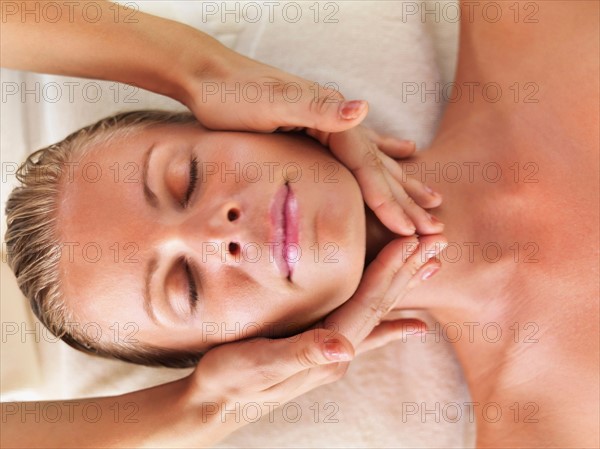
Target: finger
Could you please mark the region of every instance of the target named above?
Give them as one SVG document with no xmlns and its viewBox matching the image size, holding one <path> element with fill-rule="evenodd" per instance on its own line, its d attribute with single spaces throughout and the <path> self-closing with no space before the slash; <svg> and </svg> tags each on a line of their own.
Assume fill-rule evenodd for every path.
<svg viewBox="0 0 600 449">
<path fill-rule="evenodd" d="M 385 226 L 392 231 L 400 235 L 409 236 L 415 234 L 417 227 L 408 212 L 408 207 L 413 201 L 403 189 L 397 188 L 393 179 L 384 170 L 379 167 L 370 166 L 358 169 L 354 173 L 361 190 L 365 202 Z M 413 210 L 411 216 L 418 216 Z"/>
<path fill-rule="evenodd" d="M 408 180 L 397 162 L 381 152 L 370 138 L 378 139 L 373 131 L 363 127 L 358 127 L 348 131 L 331 135 L 330 140 L 331 151 L 351 170 L 357 180 L 367 204 L 385 226 L 391 230 L 401 235 L 412 235 L 416 230 L 421 234 L 435 234 L 443 231 L 443 224 L 433 216 L 426 212 L 422 208 L 402 186 L 402 182 Z M 441 197 L 432 194 L 423 186 L 416 181 L 410 181 L 411 190 L 419 193 L 418 200 L 430 206 L 437 206 L 441 201 Z"/>
<path fill-rule="evenodd" d="M 333 134 L 330 138 L 331 151 L 352 171 L 361 189 L 366 203 L 386 227 L 400 235 L 411 235 L 418 231 L 424 234 L 440 233 L 443 229 L 443 225 L 431 220 L 428 214 L 420 208 L 402 187 L 397 178 L 406 178 L 396 161 L 383 154 L 361 129 L 354 129 L 343 133 Z M 423 193 L 429 196 L 424 188 Z M 418 219 L 418 226 L 414 218 Z"/>
<path fill-rule="evenodd" d="M 193 94 L 186 103 L 203 125 L 210 129 L 262 132 L 270 133 L 279 129 L 310 128 L 326 132 L 341 132 L 354 127 L 361 123 L 368 113 L 368 103 L 363 100 L 346 101 L 343 95 L 336 88 L 327 88 L 318 84 L 265 65 L 251 62 L 253 67 L 242 69 L 241 75 L 250 76 L 254 73 L 256 77 L 252 80 L 254 85 L 263 86 L 257 96 L 260 101 L 250 101 L 244 97 L 239 101 L 219 101 L 220 95 L 210 95 L 207 101 L 199 102 L 196 98 L 203 97 L 201 93 Z M 239 84 L 239 80 L 232 80 L 223 89 L 234 89 Z"/>
<path fill-rule="evenodd" d="M 344 374 L 349 361 L 354 357 L 354 349 L 349 341 L 341 333 L 334 336 L 331 330 L 320 328 L 306 331 L 293 337 L 274 341 L 275 346 L 269 349 L 271 357 L 269 360 L 273 361 L 273 354 L 276 354 L 276 363 L 271 369 L 268 361 L 263 364 L 263 369 L 270 369 L 268 377 L 272 382 L 262 391 L 272 396 L 278 395 L 289 399 L 324 384 L 336 380 Z"/>
<path fill-rule="evenodd" d="M 416 150 L 416 144 L 414 141 L 410 140 L 399 139 L 391 136 L 382 136 L 371 128 L 359 125 L 359 127 L 368 137 L 371 141 L 375 143 L 382 152 L 393 158 L 400 159 L 411 156 Z"/>
<path fill-rule="evenodd" d="M 447 245 L 447 239 L 442 235 L 430 235 L 419 237 L 419 247 L 406 260 L 402 267 L 395 276 L 389 288 L 388 295 L 398 298 L 391 308 L 397 307 L 404 295 L 418 284 L 418 280 L 426 280 L 417 277 L 423 272 L 419 271 L 432 259 L 439 255 Z"/>
<path fill-rule="evenodd" d="M 441 252 L 447 243 L 445 237 L 440 235 L 422 237 L 419 244 L 415 238 L 411 237 L 394 240 L 384 248 L 366 270 L 358 289 L 351 299 L 337 309 L 325 319 L 325 325 L 346 336 L 355 347 L 370 334 L 372 330 L 391 309 L 398 304 L 411 287 L 407 284 L 423 264 Z"/>
<path fill-rule="evenodd" d="M 342 361 L 350 361 L 354 355 L 354 349 L 350 342 L 342 335 L 334 335 L 331 330 L 320 328 L 308 330 L 292 337 L 270 340 L 270 345 L 259 348 L 258 355 L 260 366 L 264 369 L 273 369 L 272 379 L 276 381 L 282 381 L 304 370 Z"/>
<path fill-rule="evenodd" d="M 318 387 L 341 379 L 344 375 L 349 367 L 350 363 L 346 362 L 339 362 L 315 367 L 298 372 L 287 379 L 267 389 L 262 392 L 266 400 L 270 400 L 286 402 Z"/>
<path fill-rule="evenodd" d="M 408 140 L 403 140 L 392 137 L 379 137 L 375 142 L 380 150 L 388 156 L 393 158 L 400 159 L 408 158 L 416 152 L 416 145 L 414 141 Z"/>
<path fill-rule="evenodd" d="M 392 231 L 402 235 L 413 235 L 416 228 L 401 206 L 390 187 L 385 174 L 387 170 L 378 155 L 379 151 L 374 143 L 370 140 L 366 134 L 358 129 L 354 129 L 341 133 L 331 134 L 329 141 L 331 150 L 342 163 L 351 170 L 359 185 L 365 201 L 384 224 Z"/>
<path fill-rule="evenodd" d="M 406 174 L 399 163 L 392 158 L 383 156 L 381 159 L 386 168 L 403 187 L 408 194 L 413 198 L 418 205 L 424 208 L 434 208 L 439 206 L 442 202 L 442 196 L 427 186 L 416 179 L 411 177 Z"/>
<path fill-rule="evenodd" d="M 406 177 L 406 182 L 402 183 L 402 185 L 406 192 L 414 199 L 417 204 L 423 208 L 428 209 L 439 207 L 442 203 L 443 199 L 442 195 L 436 192 L 428 186 L 416 179 L 411 177 Z"/>
<path fill-rule="evenodd" d="M 403 187 L 389 172 L 385 171 L 384 174 L 391 192 L 398 203 L 402 208 L 404 212 L 415 226 L 418 234 L 422 235 L 437 234 L 442 232 L 444 228 L 444 224 L 433 215 L 423 209 L 406 191 Z M 387 223 L 382 221 L 383 224 L 387 226 Z M 384 216 L 379 218 L 383 220 Z"/>
<path fill-rule="evenodd" d="M 308 114 L 306 118 L 307 122 L 304 126 L 322 131 L 331 132 L 341 132 L 356 126 L 362 122 L 368 113 L 368 103 L 363 100 L 346 100 L 342 94 L 336 88 L 326 87 L 319 84 L 313 84 L 308 88 L 312 95 L 307 96 L 308 102 L 303 105 Z"/>
<path fill-rule="evenodd" d="M 365 126 L 359 125 L 359 127 L 364 134 L 372 141 L 376 143 L 381 139 L 381 136 L 374 129 Z"/>
<path fill-rule="evenodd" d="M 401 339 L 404 341 L 409 337 L 413 335 L 417 335 L 426 330 L 426 325 L 422 321 L 415 319 L 399 319 L 401 320 L 387 321 L 383 322 L 373 329 L 366 339 L 361 342 L 356 349 L 356 355 L 376 349 L 386 345 L 391 342 Z"/>
<path fill-rule="evenodd" d="M 285 126 L 277 128 L 275 132 L 284 132 L 282 133 L 291 132 L 298 132 L 303 130 L 305 128 L 288 126 Z"/>
<path fill-rule="evenodd" d="M 341 334 L 331 338 L 332 332 L 326 329 L 312 329 L 292 337 L 277 339 L 255 338 L 224 344 L 208 351 L 199 362 L 195 380 L 203 391 L 217 391 L 213 389 L 222 389 L 224 393 L 242 391 L 261 391 L 269 388 L 304 370 L 353 359 L 354 349 L 351 343 Z"/>
<path fill-rule="evenodd" d="M 368 113 L 368 103 L 363 100 L 347 100 L 336 88 L 326 87 L 300 79 L 295 84 L 300 86 L 299 101 L 292 102 L 284 95 L 276 96 L 271 108 L 265 112 L 271 118 L 271 122 L 287 127 L 298 127 L 311 129 L 323 132 L 332 132 L 337 133 L 353 128 L 362 122 Z"/>
<path fill-rule="evenodd" d="M 356 347 L 371 331 L 387 313 L 396 302 L 397 298 L 387 295 L 394 278 L 400 271 L 410 254 L 416 251 L 418 247 L 418 241 L 415 236 L 406 238 L 397 239 L 388 244 L 368 267 L 358 288 L 352 298 L 337 309 L 324 320 L 325 326 L 347 337 L 350 342 Z"/>
</svg>

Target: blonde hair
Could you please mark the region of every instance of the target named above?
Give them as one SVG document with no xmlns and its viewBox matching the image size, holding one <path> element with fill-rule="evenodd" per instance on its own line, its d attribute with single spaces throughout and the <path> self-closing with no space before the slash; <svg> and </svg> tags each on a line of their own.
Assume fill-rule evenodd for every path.
<svg viewBox="0 0 600 449">
<path fill-rule="evenodd" d="M 60 189 L 64 181 L 63 173 L 68 164 L 98 144 L 108 145 L 115 137 L 123 137 L 154 125 L 174 124 L 179 125 L 199 124 L 192 113 L 179 113 L 155 110 L 140 110 L 113 115 L 72 133 L 62 141 L 32 153 L 17 170 L 16 177 L 21 184 L 11 192 L 6 205 L 7 229 L 5 236 L 8 264 L 15 274 L 19 288 L 29 300 L 32 310 L 41 322 L 56 336 L 78 350 L 105 357 L 114 358 L 138 364 L 181 368 L 194 366 L 202 356 L 202 352 L 175 351 L 139 343 L 134 345 L 125 341 L 93 341 L 76 326 L 71 325 L 77 321 L 65 304 L 58 268 L 62 250 L 56 227 L 57 213 Z"/>
</svg>

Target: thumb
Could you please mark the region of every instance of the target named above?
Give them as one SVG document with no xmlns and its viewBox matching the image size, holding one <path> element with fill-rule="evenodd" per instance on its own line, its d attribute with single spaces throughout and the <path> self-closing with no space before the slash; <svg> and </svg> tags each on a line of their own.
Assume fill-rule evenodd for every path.
<svg viewBox="0 0 600 449">
<path fill-rule="evenodd" d="M 304 116 L 299 119 L 303 122 L 304 127 L 313 130 L 328 133 L 335 133 L 345 131 L 359 125 L 366 117 L 368 113 L 368 103 L 364 100 L 351 100 L 337 99 L 330 94 L 325 93 L 317 98 L 312 98 L 303 104 L 299 111 Z"/>
<path fill-rule="evenodd" d="M 278 107 L 272 109 L 273 112 L 277 112 L 280 130 L 292 127 L 300 127 L 327 133 L 335 133 L 345 131 L 358 125 L 364 120 L 368 112 L 368 103 L 364 100 L 347 100 L 337 89 L 329 88 L 314 83 L 310 85 L 304 84 L 300 96 L 300 101 L 295 102 L 289 101 L 283 96 L 278 99 L 281 103 Z"/>
<path fill-rule="evenodd" d="M 373 330 L 369 336 L 359 344 L 356 350 L 356 355 L 382 347 L 393 341 L 401 339 L 405 343 L 409 337 L 413 335 L 418 335 L 427 330 L 426 324 L 417 319 L 400 319 L 392 321 L 384 321 L 376 327 Z"/>
<path fill-rule="evenodd" d="M 300 335 L 286 339 L 294 345 L 287 345 L 287 351 L 290 351 L 295 355 L 289 359 L 294 361 L 295 369 L 304 369 L 335 362 L 349 361 L 354 357 L 355 351 L 352 343 L 335 329 L 327 329 L 319 327 L 313 329 L 309 329 Z M 286 350 L 280 350 L 279 353 L 283 354 Z M 296 337 L 300 337 L 299 341 Z"/>
</svg>

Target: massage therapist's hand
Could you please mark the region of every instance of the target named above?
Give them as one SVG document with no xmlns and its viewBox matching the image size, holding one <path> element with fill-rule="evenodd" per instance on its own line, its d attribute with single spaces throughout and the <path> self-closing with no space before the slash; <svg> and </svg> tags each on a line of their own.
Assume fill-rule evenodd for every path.
<svg viewBox="0 0 600 449">
<path fill-rule="evenodd" d="M 390 342 L 419 332 L 423 324 L 416 320 L 401 320 L 381 322 L 386 313 L 430 270 L 440 268 L 435 256 L 443 249 L 446 241 L 443 236 L 428 236 L 419 238 L 411 237 L 398 239 L 386 246 L 367 270 L 358 289 L 353 297 L 315 327 L 295 336 L 280 339 L 256 338 L 224 344 L 209 350 L 199 363 L 194 373 L 183 380 L 186 384 L 187 408 L 195 409 L 194 415 L 210 437 L 205 444 L 213 444 L 239 428 L 270 413 L 279 406 L 317 387 L 341 379 L 355 355 L 380 347 Z"/>
<path fill-rule="evenodd" d="M 51 5 L 53 10 L 59 8 L 56 14 L 57 20 L 36 20 L 36 14 L 22 14 L 23 2 L 3 2 L 3 24 L 0 28 L 0 66 L 14 69 L 123 82 L 174 98 L 189 107 L 204 125 L 213 129 L 271 132 L 277 130 L 303 129 L 329 147 L 342 163 L 353 168 L 367 203 L 389 229 L 401 235 L 412 235 L 416 229 L 420 234 L 441 233 L 441 224 L 429 221 L 427 214 L 419 207 L 436 207 L 442 199 L 427 192 L 423 186 L 411 180 L 409 186 L 399 181 L 399 169 L 384 153 L 394 157 L 403 157 L 411 146 L 389 139 L 378 146 L 354 129 L 367 115 L 367 104 L 363 101 L 345 102 L 341 93 L 245 57 L 229 49 L 213 38 L 190 26 L 106 1 L 94 2 L 98 18 L 92 24 L 85 19 L 85 14 L 72 14 L 69 3 L 44 0 L 31 0 L 27 8 L 42 10 Z"/>
<path fill-rule="evenodd" d="M 366 117 L 368 106 L 365 101 L 346 101 L 340 92 L 245 57 L 216 43 L 211 52 L 210 64 L 199 64 L 192 46 L 183 58 L 181 73 L 184 77 L 184 98 L 180 100 L 189 107 L 204 125 L 213 129 L 268 132 L 277 131 L 304 131 L 325 146 L 345 165 L 353 172 L 360 186 L 366 202 L 385 226 L 399 235 L 434 234 L 443 231 L 443 225 L 423 209 L 440 206 L 441 197 L 415 179 L 407 179 L 397 162 L 391 158 L 406 158 L 416 150 L 413 142 L 391 138 L 382 138 L 372 131 L 356 126 Z"/>
<path fill-rule="evenodd" d="M 357 180 L 366 203 L 388 229 L 400 235 L 412 235 L 416 232 L 421 235 L 437 234 L 443 231 L 444 225 L 436 218 L 424 210 L 440 206 L 442 197 L 416 179 L 408 177 L 395 159 L 409 158 L 416 150 L 414 142 L 381 136 L 370 129 L 360 126 L 338 133 L 327 133 L 311 130 L 307 132 L 329 147 L 332 153 L 350 169 Z"/>
<path fill-rule="evenodd" d="M 442 235 L 419 236 L 405 237 L 394 240 L 385 246 L 366 270 L 357 290 L 353 296 L 324 319 L 323 326 L 348 339 L 358 351 L 371 348 L 371 340 L 380 341 L 380 338 L 390 338 L 389 328 L 394 329 L 396 321 L 384 321 L 391 310 L 401 305 L 402 299 L 406 293 L 421 282 L 425 281 L 442 267 L 438 257 L 447 245 L 447 239 Z"/>
</svg>

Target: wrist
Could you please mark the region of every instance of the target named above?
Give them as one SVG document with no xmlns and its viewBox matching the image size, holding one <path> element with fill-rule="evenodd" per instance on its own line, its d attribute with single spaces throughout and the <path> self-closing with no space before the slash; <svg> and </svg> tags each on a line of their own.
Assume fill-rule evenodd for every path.
<svg viewBox="0 0 600 449">
<path fill-rule="evenodd" d="M 170 96 L 187 106 L 190 110 L 195 111 L 198 104 L 202 99 L 203 83 L 211 82 L 212 83 L 222 81 L 228 78 L 233 72 L 231 61 L 235 59 L 236 53 L 222 44 L 217 40 L 192 28 L 184 49 L 179 54 L 171 72 L 171 85 L 175 86 L 175 91 Z"/>
<path fill-rule="evenodd" d="M 170 400 L 169 410 L 165 413 L 177 417 L 177 421 L 170 426 L 167 435 L 161 435 L 160 443 L 167 447 L 173 440 L 173 435 L 180 435 L 179 443 L 185 447 L 209 447 L 219 442 L 240 427 L 236 419 L 232 421 L 223 419 L 223 409 L 230 401 L 225 398 L 218 389 L 208 392 L 198 382 L 194 373 L 173 383 L 168 387 Z"/>
</svg>

